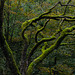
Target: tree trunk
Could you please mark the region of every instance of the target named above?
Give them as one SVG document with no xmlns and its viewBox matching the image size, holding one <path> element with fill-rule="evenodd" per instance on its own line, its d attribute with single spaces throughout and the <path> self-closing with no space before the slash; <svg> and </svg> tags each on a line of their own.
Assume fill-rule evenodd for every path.
<svg viewBox="0 0 75 75">
<path fill-rule="evenodd" d="M 6 60 L 8 63 L 10 69 L 13 75 L 21 75 L 16 64 L 15 60 L 14 60 L 12 52 L 3 34 L 3 30 L 2 26 L 3 22 L 3 9 L 5 0 L 0 0 L 0 43 L 1 49 L 2 49 L 4 54 L 6 58 Z"/>
<path fill-rule="evenodd" d="M 24 48 L 22 52 L 21 58 L 20 71 L 21 75 L 26 75 L 26 73 L 28 66 L 27 53 L 26 55 L 27 52 L 28 44 L 26 40 L 25 40 L 24 44 Z"/>
</svg>

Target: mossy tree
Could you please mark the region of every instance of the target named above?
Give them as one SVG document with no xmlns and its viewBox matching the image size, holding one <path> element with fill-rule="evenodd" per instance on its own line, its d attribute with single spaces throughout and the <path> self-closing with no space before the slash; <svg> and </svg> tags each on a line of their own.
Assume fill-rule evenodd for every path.
<svg viewBox="0 0 75 75">
<path fill-rule="evenodd" d="M 1 0 L 0 3 L 0 36 L 1 34 L 0 39 L 0 44 L 4 54 L 9 65 L 9 69 L 10 68 L 12 73 L 15 75 L 26 75 L 24 74 L 28 75 L 32 75 L 33 71 L 34 68 L 46 58 L 49 54 L 55 50 L 57 50 L 59 46 L 68 45 L 75 45 L 75 44 L 69 43 L 62 43 L 62 42 L 64 39 L 65 38 L 69 35 L 75 35 L 75 32 L 73 32 L 75 29 L 75 25 L 65 28 L 63 28 L 63 23 L 66 21 L 70 22 L 75 21 L 75 16 L 71 16 L 65 15 L 66 11 L 68 6 L 75 7 L 74 5 L 68 4 L 72 1 L 70 0 L 69 0 L 67 4 L 65 5 L 63 5 L 60 1 L 53 6 L 53 7 L 49 9 L 49 11 L 44 13 L 37 17 L 26 21 L 22 24 L 22 37 L 24 41 L 24 50 L 22 52 L 22 56 L 21 61 L 20 72 L 13 57 L 13 55 L 12 51 L 9 46 L 3 33 L 2 27 L 3 23 L 3 9 L 5 0 Z M 25 30 L 26 31 L 28 27 L 36 27 L 37 23 L 37 21 L 43 20 L 41 19 L 45 19 L 45 21 L 46 21 L 42 27 L 43 28 L 41 28 L 36 31 L 35 37 L 34 41 L 35 39 L 35 43 L 33 47 L 29 52 L 28 54 L 27 52 L 29 44 L 29 42 L 28 38 L 25 34 Z M 58 29 L 54 32 L 54 34 L 48 38 L 44 38 L 44 35 L 43 37 L 39 42 L 38 39 L 38 34 L 42 35 L 41 34 L 41 32 L 45 29 L 48 22 L 50 22 L 51 18 L 53 20 L 60 21 L 61 19 L 61 23 L 58 25 Z M 60 7 L 64 6 L 65 8 L 65 10 L 63 14 L 55 15 L 50 15 L 51 12 L 52 14 L 52 10 L 59 4 L 62 6 Z M 43 45 L 42 46 L 41 50 L 42 54 L 41 54 L 36 58 L 32 61 L 30 60 L 32 56 L 35 52 L 36 50 L 43 42 L 45 44 Z M 54 41 L 54 43 L 50 46 L 47 48 L 47 42 L 51 42 L 49 41 Z"/>
</svg>

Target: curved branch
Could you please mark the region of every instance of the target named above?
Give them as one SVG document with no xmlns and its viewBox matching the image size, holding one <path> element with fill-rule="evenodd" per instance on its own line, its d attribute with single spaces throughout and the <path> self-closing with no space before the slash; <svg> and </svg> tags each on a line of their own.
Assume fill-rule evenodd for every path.
<svg viewBox="0 0 75 75">
<path fill-rule="evenodd" d="M 38 29 L 38 31 L 36 32 L 35 39 L 36 44 L 38 42 L 37 39 L 38 34 L 45 29 L 46 26 L 50 19 L 48 20 L 47 20 L 44 26 L 40 29 Z"/>
<path fill-rule="evenodd" d="M 22 38 L 26 40 L 26 37 L 24 35 L 25 30 L 29 27 L 27 25 L 22 31 Z"/>
</svg>

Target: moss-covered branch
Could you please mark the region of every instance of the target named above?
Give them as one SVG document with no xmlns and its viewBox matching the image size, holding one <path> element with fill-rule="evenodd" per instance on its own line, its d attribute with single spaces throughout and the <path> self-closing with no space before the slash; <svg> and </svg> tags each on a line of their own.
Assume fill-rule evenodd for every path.
<svg viewBox="0 0 75 75">
<path fill-rule="evenodd" d="M 47 42 L 44 42 L 44 46 L 42 47 L 41 51 L 44 52 L 48 45 Z"/>
<path fill-rule="evenodd" d="M 31 75 L 35 66 L 41 62 L 42 62 L 42 60 L 46 58 L 47 55 L 48 57 L 48 53 L 49 54 L 59 47 L 64 38 L 68 35 L 68 33 L 73 31 L 74 29 L 75 31 L 75 26 L 72 26 L 72 27 L 64 29 L 61 33 L 61 34 L 53 45 L 45 50 L 40 56 L 35 59 L 33 60 L 35 61 L 32 61 L 28 68 L 27 73 L 27 75 Z"/>
<path fill-rule="evenodd" d="M 71 45 L 75 45 L 75 43 L 61 43 L 60 46 Z"/>
<path fill-rule="evenodd" d="M 75 19 L 65 19 L 65 21 L 71 22 L 75 21 Z"/>
<path fill-rule="evenodd" d="M 75 19 L 75 16 L 71 16 L 65 15 L 64 16 L 60 15 L 46 15 L 42 16 L 42 18 L 51 19 L 60 20 L 58 19 L 64 18 L 71 19 Z M 65 19 L 65 21 L 66 21 L 66 20 Z"/>
<path fill-rule="evenodd" d="M 37 48 L 39 46 L 43 43 L 49 41 L 51 41 L 55 39 L 55 36 L 50 37 L 52 38 L 44 38 L 34 45 L 28 56 L 28 59 L 29 61 L 34 52 Z"/>
</svg>

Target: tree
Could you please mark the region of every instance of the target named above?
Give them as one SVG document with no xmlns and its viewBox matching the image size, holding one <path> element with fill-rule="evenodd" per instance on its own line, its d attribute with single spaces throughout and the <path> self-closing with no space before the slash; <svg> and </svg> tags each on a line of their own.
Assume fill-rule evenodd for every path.
<svg viewBox="0 0 75 75">
<path fill-rule="evenodd" d="M 66 27 L 66 29 L 64 25 L 63 27 L 63 23 L 66 22 L 71 22 L 75 21 L 75 16 L 70 16 L 65 14 L 67 9 L 67 7 L 72 6 L 70 7 L 75 7 L 74 5 L 68 4 L 72 1 L 70 0 L 69 0 L 67 4 L 65 4 L 65 5 L 60 2 L 60 1 L 54 5 L 54 6 L 49 9 L 49 11 L 43 13 L 39 16 L 35 18 L 28 20 L 25 21 L 22 25 L 22 37 L 24 41 L 24 50 L 22 52 L 22 56 L 21 61 L 20 72 L 13 57 L 13 54 L 6 40 L 4 35 L 3 34 L 2 27 L 3 23 L 3 19 L 2 19 L 4 3 L 6 1 L 2 0 L 0 2 L 1 3 L 0 6 L 0 31 L 1 36 L 0 39 L 0 44 L 2 49 L 7 61 L 9 64 L 9 66 L 13 74 L 18 75 L 26 75 L 24 74 L 30 75 L 32 74 L 35 67 L 40 63 L 51 53 L 55 50 L 57 50 L 60 46 L 69 45 L 75 45 L 75 44 L 71 43 L 65 43 L 67 42 L 63 40 L 68 36 L 68 35 L 73 36 L 75 35 L 74 29 L 75 31 L 75 25 L 70 26 L 72 25 L 69 26 L 71 27 Z M 33 49 L 32 47 L 28 53 L 27 50 L 28 52 L 28 48 L 31 38 L 32 34 L 33 36 L 32 31 L 29 37 L 29 41 L 27 35 L 25 35 L 25 31 L 28 30 L 29 27 L 33 27 L 32 28 L 36 27 L 38 26 L 35 26 L 39 23 L 37 22 L 43 19 L 44 19 L 45 21 L 44 25 L 42 27 L 39 25 L 41 28 L 38 29 L 38 27 L 37 30 L 37 32 L 36 30 L 34 41 L 35 39 L 35 43 L 33 47 Z M 60 21 L 61 19 L 61 23 L 56 27 L 58 27 L 57 30 L 54 31 L 54 34 L 50 35 L 50 37 L 48 38 L 44 38 L 42 31 L 45 30 L 47 23 L 48 23 L 52 20 Z M 65 6 L 65 10 L 63 14 L 53 15 L 51 15 L 52 12 L 58 4 L 62 7 L 63 6 Z M 32 61 L 31 60 L 32 55 L 33 55 L 38 47 L 40 47 L 41 44 L 42 46 L 41 51 L 42 53 Z M 51 46 L 47 47 L 49 41 L 50 43 L 51 41 L 52 43 Z M 41 41 L 40 39 L 39 41 L 38 35 L 41 35 L 42 37 Z M 54 41 L 53 43 L 52 41 Z"/>
</svg>

